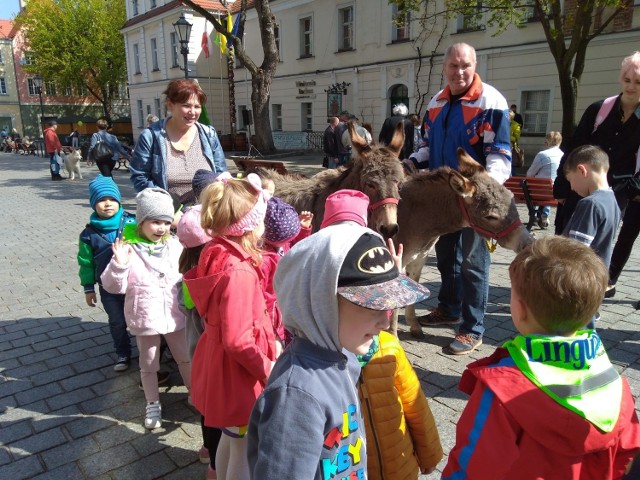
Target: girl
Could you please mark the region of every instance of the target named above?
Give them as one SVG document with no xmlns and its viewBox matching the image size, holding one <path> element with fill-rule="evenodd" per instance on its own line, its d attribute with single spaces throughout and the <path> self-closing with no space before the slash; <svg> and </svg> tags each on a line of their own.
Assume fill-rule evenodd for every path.
<svg viewBox="0 0 640 480">
<path fill-rule="evenodd" d="M 205 329 L 196 347 L 193 359 L 193 403 L 204 417 L 205 427 L 219 427 L 223 432 L 216 455 L 215 463 L 218 479 L 244 480 L 249 478 L 245 434 L 251 410 L 257 398 L 262 391 L 276 358 L 275 336 L 266 308 L 257 270 L 262 260 L 258 242 L 264 230 L 263 222 L 266 210 L 266 198 L 257 175 L 251 174 L 244 180 L 232 179 L 229 173 L 224 173 L 201 193 L 201 225 L 210 234 L 217 234 L 203 249 L 197 267 L 185 273 L 185 283 L 196 307 L 205 322 Z"/>
<path fill-rule="evenodd" d="M 159 369 L 161 335 L 165 337 L 177 364 L 185 386 L 190 388 L 190 362 L 187 350 L 184 330 L 185 318 L 178 308 L 176 292 L 182 276 L 178 273 L 178 260 L 182 250 L 180 243 L 168 234 L 174 214 L 172 197 L 161 188 L 147 188 L 136 196 L 137 207 L 136 214 L 138 225 L 125 226 L 123 237 L 125 241 L 118 239 L 113 244 L 113 257 L 101 277 L 104 289 L 113 294 L 125 294 L 125 319 L 129 330 L 136 338 L 139 354 L 141 381 L 147 403 L 144 425 L 148 430 L 160 427 L 162 422 L 157 373 Z"/>
</svg>

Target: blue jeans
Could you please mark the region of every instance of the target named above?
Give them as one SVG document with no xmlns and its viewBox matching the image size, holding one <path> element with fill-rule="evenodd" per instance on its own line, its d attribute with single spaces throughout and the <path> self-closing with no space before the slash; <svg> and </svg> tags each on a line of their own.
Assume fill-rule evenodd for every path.
<svg viewBox="0 0 640 480">
<path fill-rule="evenodd" d="M 130 339 L 126 324 L 124 313 L 124 309 L 125 295 L 117 294 L 111 294 L 105 290 L 101 285 L 99 289 L 101 301 L 105 311 L 107 313 L 110 332 L 112 337 L 115 350 L 118 357 L 131 357 L 131 346 Z"/>
<path fill-rule="evenodd" d="M 336 166 L 341 166 L 346 165 L 346 164 L 349 160 L 351 156 L 351 153 L 349 152 L 345 152 L 347 153 L 339 153 L 338 156 L 338 165 Z"/>
<path fill-rule="evenodd" d="M 551 211 L 551 207 L 549 206 L 538 206 L 536 210 L 536 216 L 537 218 L 541 218 L 542 216 L 549 217 Z"/>
<path fill-rule="evenodd" d="M 60 167 L 56 160 L 56 154 L 55 152 L 50 154 L 50 165 L 51 173 L 55 175 L 59 174 L 60 168 Z"/>
<path fill-rule="evenodd" d="M 488 298 L 489 285 L 490 255 L 484 240 L 470 228 L 465 228 L 457 232 L 441 236 L 436 244 L 437 266 L 441 274 L 441 286 L 439 294 L 439 307 L 448 317 L 462 317 L 463 322 L 459 329 L 460 333 L 472 334 L 482 337 L 484 330 L 483 324 Z"/>
</svg>

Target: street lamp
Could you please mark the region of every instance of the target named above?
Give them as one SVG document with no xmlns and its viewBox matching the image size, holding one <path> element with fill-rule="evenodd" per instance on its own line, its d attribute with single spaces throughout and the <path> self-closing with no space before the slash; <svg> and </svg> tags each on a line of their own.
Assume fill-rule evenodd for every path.
<svg viewBox="0 0 640 480">
<path fill-rule="evenodd" d="M 188 48 L 192 26 L 192 24 L 187 21 L 183 13 L 177 22 L 173 24 L 175 30 L 179 40 L 180 46 L 180 52 L 183 56 L 184 65 L 185 79 L 189 78 L 188 77 L 188 58 L 189 48 Z"/>
<path fill-rule="evenodd" d="M 44 116 L 44 111 L 42 93 L 43 78 L 38 75 L 36 75 L 33 79 L 33 81 L 36 91 L 39 96 L 41 116 L 41 128 L 44 130 L 43 120 Z"/>
</svg>

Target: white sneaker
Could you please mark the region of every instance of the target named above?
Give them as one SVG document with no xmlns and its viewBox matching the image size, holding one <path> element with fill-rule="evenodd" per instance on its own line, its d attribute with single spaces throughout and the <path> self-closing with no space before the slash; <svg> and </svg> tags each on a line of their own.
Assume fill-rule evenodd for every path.
<svg viewBox="0 0 640 480">
<path fill-rule="evenodd" d="M 160 427 L 162 423 L 161 412 L 161 406 L 159 401 L 147 403 L 146 408 L 146 414 L 144 424 L 146 428 L 151 430 Z"/>
</svg>

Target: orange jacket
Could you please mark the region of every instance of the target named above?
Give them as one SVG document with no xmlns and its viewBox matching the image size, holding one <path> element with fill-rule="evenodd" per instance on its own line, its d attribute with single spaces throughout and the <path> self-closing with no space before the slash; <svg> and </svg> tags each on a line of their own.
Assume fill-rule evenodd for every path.
<svg viewBox="0 0 640 480">
<path fill-rule="evenodd" d="M 419 380 L 396 337 L 386 332 L 381 332 L 379 336 L 380 349 L 363 369 L 358 384 L 358 390 L 365 422 L 367 445 L 367 468 L 369 480 L 415 480 L 418 476 L 418 471 L 425 471 L 436 466 L 443 456 L 443 452 L 434 418 L 421 387 Z"/>
<path fill-rule="evenodd" d="M 54 128 L 50 127 L 44 130 L 44 135 L 45 149 L 47 154 L 51 154 L 55 151 L 62 151 L 62 146 Z"/>
</svg>

